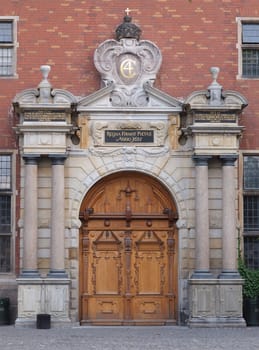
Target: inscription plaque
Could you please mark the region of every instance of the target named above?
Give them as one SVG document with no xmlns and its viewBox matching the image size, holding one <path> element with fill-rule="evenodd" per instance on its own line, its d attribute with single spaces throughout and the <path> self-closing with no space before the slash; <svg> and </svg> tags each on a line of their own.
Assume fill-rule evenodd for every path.
<svg viewBox="0 0 259 350">
<path fill-rule="evenodd" d="M 140 130 L 129 129 L 125 130 L 105 130 L 105 142 L 108 143 L 153 143 L 154 141 L 154 130 Z"/>
<path fill-rule="evenodd" d="M 195 122 L 200 122 L 200 123 L 204 122 L 215 123 L 232 123 L 236 122 L 236 116 L 235 114 L 223 113 L 215 112 L 213 113 L 198 113 L 194 115 Z"/>
<path fill-rule="evenodd" d="M 66 115 L 64 112 L 48 111 L 40 110 L 36 110 L 38 111 L 28 111 L 24 113 L 24 120 L 27 121 L 65 121 L 66 119 Z"/>
</svg>

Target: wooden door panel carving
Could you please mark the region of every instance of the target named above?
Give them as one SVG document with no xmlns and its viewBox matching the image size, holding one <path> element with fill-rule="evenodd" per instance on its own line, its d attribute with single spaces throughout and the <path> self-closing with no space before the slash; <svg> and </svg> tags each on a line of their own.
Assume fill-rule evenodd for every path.
<svg viewBox="0 0 259 350">
<path fill-rule="evenodd" d="M 134 300 L 132 310 L 133 308 L 133 318 L 138 321 L 135 323 L 144 324 L 164 324 L 169 319 L 168 314 L 168 304 L 164 297 L 159 297 L 154 300 L 154 298 L 150 296 L 151 297 L 136 297 Z"/>
<path fill-rule="evenodd" d="M 164 252 L 165 244 L 161 238 L 165 238 L 166 236 L 162 231 L 160 239 L 157 234 L 153 231 L 149 230 L 142 233 L 140 233 L 140 238 L 136 240 L 135 247 L 136 245 L 135 254 L 135 294 L 149 294 L 158 295 L 163 294 L 164 288 L 165 277 L 164 273 L 165 263 Z"/>
<path fill-rule="evenodd" d="M 161 292 L 163 292 L 163 280 L 162 276 L 164 271 L 162 266 L 161 268 L 161 258 L 159 255 L 149 252 L 140 252 L 136 258 L 135 275 L 137 276 L 135 277 L 136 293 L 137 295 L 146 294 L 160 295 Z"/>
<path fill-rule="evenodd" d="M 123 319 L 123 301 L 121 298 L 114 296 L 113 298 L 104 296 L 102 297 L 95 296 L 88 299 L 89 307 L 87 318 L 83 320 L 82 324 L 83 323 L 102 324 L 106 325 L 107 324 L 121 324 L 121 320 Z"/>
<path fill-rule="evenodd" d="M 127 173 L 120 176 L 112 176 L 101 182 L 87 195 L 82 207 L 80 217 L 82 224 L 80 244 L 81 258 L 80 266 L 81 323 L 102 324 L 159 324 L 174 323 L 176 319 L 177 285 L 177 253 L 176 249 L 177 233 L 175 224 L 176 218 L 176 210 L 170 196 L 162 186 L 149 177 L 133 173 Z"/>
<path fill-rule="evenodd" d="M 108 251 L 109 252 L 102 251 L 104 252 L 99 252 L 95 255 L 92 269 L 93 283 L 94 287 L 93 290 L 93 294 L 115 294 L 120 295 L 120 265 L 118 252 L 114 252 Z"/>
<path fill-rule="evenodd" d="M 100 233 L 94 231 L 91 235 L 92 239 L 92 254 L 90 254 L 90 260 L 92 259 L 91 265 L 92 269 L 90 278 L 87 280 L 92 280 L 92 294 L 121 294 L 122 282 L 122 271 L 121 242 L 111 230 L 105 230 Z"/>
</svg>

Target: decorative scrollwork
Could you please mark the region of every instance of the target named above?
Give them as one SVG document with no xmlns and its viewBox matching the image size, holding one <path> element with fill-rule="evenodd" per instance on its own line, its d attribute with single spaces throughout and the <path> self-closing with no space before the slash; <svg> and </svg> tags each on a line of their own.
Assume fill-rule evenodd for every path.
<svg viewBox="0 0 259 350">
<path fill-rule="evenodd" d="M 160 50 L 155 44 L 149 41 L 145 40 L 138 41 L 136 38 L 128 38 L 118 41 L 112 39 L 105 41 L 99 45 L 94 54 L 94 65 L 101 75 L 102 80 L 102 84 L 106 86 L 108 81 L 114 83 L 114 88 L 111 93 L 110 98 L 111 105 L 116 107 L 131 106 L 135 107 L 136 106 L 144 107 L 148 105 L 149 101 L 149 97 L 147 92 L 144 88 L 145 84 L 153 85 L 156 78 L 156 75 L 161 65 L 162 57 Z"/>
</svg>

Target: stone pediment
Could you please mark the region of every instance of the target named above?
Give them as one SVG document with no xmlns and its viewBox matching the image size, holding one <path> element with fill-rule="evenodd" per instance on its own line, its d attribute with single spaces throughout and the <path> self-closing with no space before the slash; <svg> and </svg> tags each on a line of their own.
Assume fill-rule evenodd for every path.
<svg viewBox="0 0 259 350">
<path fill-rule="evenodd" d="M 130 92 L 128 104 L 125 100 L 120 88 L 119 90 L 114 82 L 109 84 L 109 85 L 86 97 L 84 97 L 78 100 L 77 111 L 82 112 L 93 111 L 100 112 L 104 111 L 108 113 L 118 111 L 122 112 L 124 111 L 128 111 L 169 112 L 182 112 L 182 102 L 176 99 L 147 83 L 143 85 L 143 87 L 136 88 Z M 118 103 L 115 103 L 115 98 Z"/>
<path fill-rule="evenodd" d="M 212 67 L 211 71 L 213 79 L 207 90 L 197 91 L 193 92 L 184 102 L 184 108 L 186 112 L 186 128 L 183 132 L 192 137 L 193 141 L 194 155 L 212 155 L 216 156 L 226 154 L 237 155 L 239 147 L 239 139 L 242 133 L 243 127 L 239 125 L 239 115 L 247 104 L 247 100 L 240 93 L 229 90 L 223 90 L 222 86 L 217 81 L 219 71 L 219 67 Z"/>
<path fill-rule="evenodd" d="M 219 67 L 212 67 L 211 71 L 213 78 L 213 80 L 207 90 L 197 91 L 193 92 L 190 96 L 188 96 L 184 103 L 186 110 L 195 110 L 226 111 L 241 111 L 248 103 L 245 97 L 239 93 L 235 91 L 229 90 L 223 90 L 222 86 L 217 82 L 217 78 L 219 73 Z"/>
<path fill-rule="evenodd" d="M 218 100 L 211 103 L 211 96 L 208 90 L 204 90 L 200 91 L 197 91 L 193 93 L 186 99 L 184 103 L 188 108 L 197 110 L 199 109 L 203 110 L 203 109 L 226 110 L 234 110 L 236 111 L 241 110 L 247 105 L 247 101 L 242 95 L 235 91 L 227 90 L 223 92 Z"/>
<path fill-rule="evenodd" d="M 13 101 L 13 105 L 19 110 L 30 109 L 34 110 L 45 109 L 52 109 L 50 110 L 59 109 L 69 109 L 77 103 L 76 97 L 67 90 L 59 89 L 53 89 L 51 85 L 48 80 L 48 75 L 50 71 L 50 66 L 45 65 L 41 67 L 41 71 L 43 75 L 43 79 L 37 87 L 39 88 L 27 89 L 16 95 Z"/>
<path fill-rule="evenodd" d="M 65 107 L 69 107 L 73 104 L 76 104 L 76 98 L 69 92 L 65 90 L 59 89 L 53 89 L 49 95 L 47 103 L 42 101 L 42 97 L 40 95 L 40 89 L 27 89 L 16 95 L 13 101 L 14 104 L 19 104 L 20 108 L 33 108 L 37 107 L 37 109 L 44 107 L 49 108 L 59 108 L 63 105 Z"/>
<path fill-rule="evenodd" d="M 48 75 L 50 71 L 50 66 L 44 64 L 41 68 L 43 79 L 36 89 L 27 89 L 16 95 L 13 101 L 14 110 L 19 117 L 19 123 L 15 128 L 16 133 L 23 136 L 21 140 L 21 147 L 23 154 L 30 155 L 59 155 L 66 156 L 67 150 L 67 136 L 74 132 L 74 126 L 71 120 L 76 107 L 76 99 L 72 93 L 62 89 L 53 89 L 48 79 Z"/>
</svg>

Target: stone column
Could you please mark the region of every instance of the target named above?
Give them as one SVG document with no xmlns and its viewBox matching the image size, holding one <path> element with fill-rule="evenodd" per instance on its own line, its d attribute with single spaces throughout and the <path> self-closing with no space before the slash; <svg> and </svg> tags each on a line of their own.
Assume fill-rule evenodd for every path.
<svg viewBox="0 0 259 350">
<path fill-rule="evenodd" d="M 222 160 L 223 189 L 222 218 L 223 233 L 222 242 L 223 259 L 222 266 L 222 272 L 219 277 L 222 278 L 240 278 L 239 274 L 237 271 L 237 246 L 236 223 L 236 208 L 235 204 L 236 200 L 235 185 L 236 180 L 234 171 L 236 171 L 234 167 L 237 156 L 235 155 L 225 155 L 220 157 Z"/>
<path fill-rule="evenodd" d="M 38 177 L 38 162 L 39 156 L 33 155 L 31 156 L 24 156 L 25 167 L 24 182 L 24 220 L 23 243 L 23 265 L 21 275 L 21 277 L 39 277 L 39 274 L 37 266 L 37 242 L 38 220 L 38 185 L 37 181 Z"/>
<path fill-rule="evenodd" d="M 204 156 L 194 156 L 193 158 L 195 162 L 196 168 L 196 182 L 195 205 L 196 239 L 195 240 L 195 271 L 191 278 L 211 278 L 209 259 L 209 221 L 208 198 L 208 160 L 212 157 L 208 156 Z"/>
<path fill-rule="evenodd" d="M 57 277 L 63 278 L 67 278 L 67 275 L 65 271 L 64 246 L 65 236 L 64 238 L 65 225 L 65 221 L 64 212 L 65 208 L 64 191 L 64 164 L 66 157 L 57 155 L 58 156 L 51 156 L 52 164 L 52 197 L 51 220 L 51 268 L 48 277 L 58 278 Z"/>
</svg>

